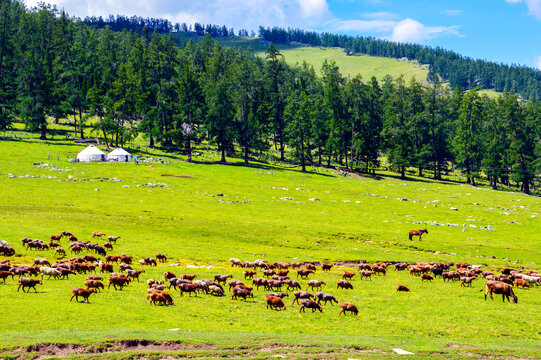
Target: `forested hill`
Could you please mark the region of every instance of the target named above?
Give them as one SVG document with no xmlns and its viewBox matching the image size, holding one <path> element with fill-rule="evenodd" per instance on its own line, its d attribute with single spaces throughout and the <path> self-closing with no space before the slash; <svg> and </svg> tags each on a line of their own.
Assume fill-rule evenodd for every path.
<svg viewBox="0 0 541 360">
<path fill-rule="evenodd" d="M 285 29 L 277 27 L 269 28 L 259 27 L 259 34 L 264 40 L 277 44 L 288 44 L 292 42 L 300 43 L 312 46 L 333 47 L 343 48 L 348 55 L 359 54 L 400 59 L 405 58 L 430 66 L 430 73 L 440 75 L 444 80 L 449 82 L 452 88 L 458 86 L 462 91 L 476 88 L 491 89 L 497 92 L 514 92 L 521 95 L 525 99 L 541 99 L 541 71 L 529 67 L 503 64 L 465 57 L 455 52 L 437 47 L 433 48 L 416 44 L 404 44 L 370 37 L 339 35 L 328 33 L 320 33 L 289 28 Z M 111 16 L 105 19 L 98 17 L 87 17 L 83 22 L 93 27 L 102 28 L 109 25 L 113 31 L 131 30 L 141 34 L 144 28 L 151 32 L 167 33 L 171 31 L 189 33 L 200 35 L 209 34 L 213 37 L 249 36 L 248 30 L 239 30 L 236 35 L 234 29 L 216 25 L 195 23 L 193 27 L 184 23 L 172 25 L 168 20 L 137 17 Z"/>
<path fill-rule="evenodd" d="M 457 86 L 463 90 L 473 89 L 480 86 L 485 89 L 492 89 L 498 92 L 507 92 L 512 91 L 527 99 L 533 98 L 541 100 L 541 71 L 524 66 L 500 64 L 483 60 L 476 60 L 439 47 L 433 48 L 416 44 L 406 44 L 368 37 L 341 35 L 326 33 L 319 33 L 297 29 L 267 28 L 260 27 L 259 35 L 267 41 L 275 43 L 284 43 L 297 42 L 314 46 L 343 48 L 349 54 L 361 54 L 402 59 L 416 60 L 420 63 L 429 65 L 431 73 L 435 73 L 439 75 L 445 80 L 450 82 L 452 88 Z"/>
</svg>

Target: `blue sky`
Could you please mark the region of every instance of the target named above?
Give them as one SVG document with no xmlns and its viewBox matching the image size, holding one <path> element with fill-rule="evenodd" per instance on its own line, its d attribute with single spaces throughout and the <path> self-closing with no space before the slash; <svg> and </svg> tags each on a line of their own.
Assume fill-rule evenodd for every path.
<svg viewBox="0 0 541 360">
<path fill-rule="evenodd" d="M 226 25 L 237 30 L 241 28 L 257 30 L 259 25 L 269 26 L 296 27 L 313 30 L 383 38 L 395 41 L 416 43 L 453 50 L 463 55 L 498 62 L 541 68 L 541 0 L 326 0 L 135 0 L 45 0 L 61 9 L 65 9 L 71 15 L 81 17 L 117 14 L 167 18 L 173 22 L 196 22 Z M 39 0 L 26 0 L 27 6 L 34 6 Z"/>
</svg>

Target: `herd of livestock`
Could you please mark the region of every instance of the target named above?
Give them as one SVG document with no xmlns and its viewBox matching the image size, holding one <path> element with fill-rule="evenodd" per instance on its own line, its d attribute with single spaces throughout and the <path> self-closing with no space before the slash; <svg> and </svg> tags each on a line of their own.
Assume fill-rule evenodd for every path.
<svg viewBox="0 0 541 360">
<path fill-rule="evenodd" d="M 275 310 L 286 310 L 285 297 L 293 297 L 292 304 L 300 305 L 299 313 L 308 309 L 323 312 L 323 305 L 337 303 L 341 310 L 339 314 L 358 314 L 358 309 L 353 303 L 345 302 L 340 303 L 333 295 L 322 291 L 324 286 L 330 286 L 325 281 L 314 279 L 319 271 L 329 272 L 336 265 L 307 262 L 268 262 L 264 260 L 246 261 L 230 258 L 231 267 L 243 268 L 243 280 L 234 279 L 232 274 L 215 274 L 213 279 L 197 279 L 197 274 L 176 274 L 170 271 L 165 271 L 162 279 L 147 279 L 146 299 L 152 305 L 174 305 L 171 289 L 179 292 L 180 296 L 204 294 L 215 296 L 225 296 L 228 291 L 233 300 L 246 300 L 254 297 L 254 291 L 262 289 L 267 292 L 265 299 L 267 308 Z M 88 302 L 91 295 L 105 289 L 104 279 L 107 273 L 107 289 L 121 290 L 135 280 L 139 282 L 144 269 L 137 270 L 132 267 L 134 261 L 133 257 L 125 254 L 107 255 L 120 236 L 107 236 L 101 232 L 93 232 L 92 239 L 108 239 L 103 245 L 79 240 L 70 232 L 63 231 L 58 235 L 50 235 L 50 243 L 23 237 L 22 242 L 26 249 L 40 251 L 55 249 L 56 262 L 52 263 L 47 258 L 36 258 L 32 265 L 12 265 L 9 259 L 0 261 L 0 280 L 18 277 L 18 291 L 36 291 L 36 285 L 43 285 L 43 279 L 67 279 L 70 275 L 85 274 L 84 287 L 73 287 L 70 301 L 81 299 Z M 356 269 L 350 268 L 341 272 L 341 278 L 336 281 L 336 289 L 353 289 L 352 278 L 370 280 L 376 276 L 385 276 L 392 267 L 396 271 L 407 271 L 421 280 L 430 282 L 439 277 L 445 282 L 456 282 L 463 286 L 470 286 L 477 277 L 485 278 L 485 301 L 488 295 L 493 299 L 493 294 L 501 294 L 503 300 L 519 302 L 512 288 L 541 286 L 541 275 L 533 270 L 504 268 L 497 274 L 483 270 L 483 266 L 465 263 L 419 262 L 413 264 L 402 262 L 381 262 L 373 264 L 361 263 L 355 264 Z M 158 262 L 166 263 L 167 258 L 163 253 L 152 257 L 145 257 L 139 260 L 140 266 L 157 266 Z M 14 255 L 16 250 L 5 244 L 0 244 L 0 254 L 7 257 Z M 70 240 L 68 251 L 75 257 L 64 259 L 67 252 L 59 242 L 65 237 Z M 408 287 L 398 284 L 396 290 L 400 292 L 410 292 Z M 301 280 L 307 281 L 301 286 Z"/>
</svg>

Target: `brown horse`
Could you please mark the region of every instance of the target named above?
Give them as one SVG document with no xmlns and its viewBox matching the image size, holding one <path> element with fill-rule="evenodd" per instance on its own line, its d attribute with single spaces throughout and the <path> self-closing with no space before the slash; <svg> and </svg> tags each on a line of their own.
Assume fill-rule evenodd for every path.
<svg viewBox="0 0 541 360">
<path fill-rule="evenodd" d="M 428 231 L 425 229 L 421 230 L 411 230 L 409 233 L 409 240 L 413 240 L 413 236 L 419 236 L 419 240 L 421 241 L 422 240 L 422 236 L 424 233 L 428 234 Z"/>
</svg>

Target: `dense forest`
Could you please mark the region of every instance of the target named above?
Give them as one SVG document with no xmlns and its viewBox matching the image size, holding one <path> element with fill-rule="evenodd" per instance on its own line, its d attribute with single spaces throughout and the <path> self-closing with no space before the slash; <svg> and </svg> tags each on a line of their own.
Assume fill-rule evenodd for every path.
<svg viewBox="0 0 541 360">
<path fill-rule="evenodd" d="M 297 42 L 314 46 L 343 48 L 348 55 L 359 54 L 395 58 L 399 59 L 405 58 L 429 65 L 431 74 L 437 74 L 450 83 L 452 88 L 458 87 L 463 90 L 473 89 L 479 87 L 486 89 L 492 89 L 498 92 L 514 92 L 526 99 L 534 98 L 541 99 L 541 71 L 523 66 L 499 64 L 483 60 L 478 60 L 462 56 L 452 51 L 439 48 L 433 48 L 416 44 L 401 43 L 367 37 L 340 35 L 325 33 L 320 34 L 315 32 L 296 29 L 268 28 L 260 27 L 258 35 L 269 42 L 278 43 L 284 43 Z"/>
<path fill-rule="evenodd" d="M 513 90 L 496 99 L 481 97 L 475 89 L 464 91 L 458 86 L 450 92 L 434 75 L 428 85 L 388 76 L 380 83 L 375 79 L 345 78 L 334 62 L 324 61 L 320 76 L 306 63 L 293 67 L 287 65 L 274 44 L 268 47 L 264 60 L 245 50 L 223 46 L 206 34 L 199 43 L 189 42 L 179 49 L 170 32 L 150 31 L 144 20 L 140 31 L 113 31 L 109 26 L 95 27 L 46 5 L 30 10 L 17 0 L 7 0 L 0 2 L 0 128 L 7 129 L 14 122 L 23 121 L 29 131 L 36 131 L 46 140 L 48 132 L 48 119 L 72 119 L 74 136 L 83 136 L 84 126 L 91 126 L 108 145 L 120 146 L 141 135 L 150 145 L 187 154 L 187 160 L 191 162 L 193 149 L 204 141 L 216 146 L 225 164 L 227 156 L 242 156 L 247 165 L 254 157 L 265 158 L 277 154 L 279 160 L 300 163 L 303 172 L 309 164 L 333 166 L 369 173 L 384 166 L 406 177 L 408 168 L 415 168 L 419 176 L 431 176 L 439 180 L 449 170 L 460 169 L 472 186 L 481 177 L 488 179 L 495 190 L 499 184 L 518 186 L 527 194 L 538 183 L 541 166 L 541 104 L 535 100 L 523 101 Z"/>
</svg>

